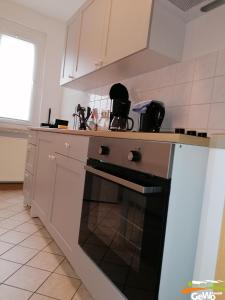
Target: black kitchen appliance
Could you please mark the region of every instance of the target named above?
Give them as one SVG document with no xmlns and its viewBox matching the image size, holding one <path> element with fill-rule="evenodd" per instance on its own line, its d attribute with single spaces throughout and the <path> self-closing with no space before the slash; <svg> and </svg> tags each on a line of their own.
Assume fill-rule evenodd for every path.
<svg viewBox="0 0 225 300">
<path fill-rule="evenodd" d="M 133 129 L 134 123 L 133 119 L 129 117 L 130 107 L 131 107 L 131 103 L 129 100 L 129 95 L 126 87 L 120 83 L 116 84 L 115 84 L 111 87 L 109 95 L 112 102 L 111 108 L 110 119 L 109 128 L 110 130 L 119 131 L 130 131 Z M 129 122 L 131 122 L 130 126 Z"/>
<path fill-rule="evenodd" d="M 165 115 L 165 108 L 163 103 L 159 101 L 154 101 L 154 100 L 149 103 L 150 104 L 146 107 L 146 111 L 140 115 L 140 126 L 139 131 L 144 132 L 159 132 Z"/>
<path fill-rule="evenodd" d="M 129 300 L 158 300 L 158 296 L 165 235 L 170 188 L 171 166 L 174 145 L 170 143 L 144 142 L 140 145 L 140 141 L 125 140 L 99 137 L 90 140 L 84 192 L 79 238 L 79 243 L 82 249 L 101 270 Z"/>
</svg>

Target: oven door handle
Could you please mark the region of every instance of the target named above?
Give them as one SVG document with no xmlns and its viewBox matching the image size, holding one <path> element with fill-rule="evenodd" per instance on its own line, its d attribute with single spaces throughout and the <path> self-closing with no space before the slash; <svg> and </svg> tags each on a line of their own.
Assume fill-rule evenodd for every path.
<svg viewBox="0 0 225 300">
<path fill-rule="evenodd" d="M 110 181 L 125 187 L 132 190 L 136 191 L 143 194 L 156 193 L 158 193 L 162 191 L 162 187 L 158 186 L 147 186 L 149 187 L 139 185 L 139 184 L 134 183 L 118 177 L 102 171 L 94 168 L 90 166 L 86 166 L 84 167 L 86 171 L 102 178 Z"/>
</svg>

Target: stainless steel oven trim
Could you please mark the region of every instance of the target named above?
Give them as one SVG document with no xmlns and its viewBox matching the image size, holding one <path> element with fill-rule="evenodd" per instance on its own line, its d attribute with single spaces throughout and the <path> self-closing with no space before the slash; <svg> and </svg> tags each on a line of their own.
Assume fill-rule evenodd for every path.
<svg viewBox="0 0 225 300">
<path fill-rule="evenodd" d="M 142 194 L 154 193 L 158 193 L 162 191 L 162 188 L 158 186 L 154 186 L 148 187 L 142 186 L 126 180 L 110 174 L 96 169 L 90 166 L 86 166 L 84 167 L 86 171 L 110 181 L 111 181 L 125 187 L 138 192 Z"/>
</svg>

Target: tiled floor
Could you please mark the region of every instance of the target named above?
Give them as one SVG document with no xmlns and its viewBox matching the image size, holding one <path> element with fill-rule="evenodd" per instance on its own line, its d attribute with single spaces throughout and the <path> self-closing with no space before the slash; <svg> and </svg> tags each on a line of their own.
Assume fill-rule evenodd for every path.
<svg viewBox="0 0 225 300">
<path fill-rule="evenodd" d="M 49 300 L 53 299 L 64 300 L 94 300 L 91 296 L 76 273 L 72 268 L 57 245 L 53 240 L 38 218 L 31 219 L 29 210 L 23 206 L 23 198 L 22 191 L 0 191 L 0 300 Z"/>
</svg>

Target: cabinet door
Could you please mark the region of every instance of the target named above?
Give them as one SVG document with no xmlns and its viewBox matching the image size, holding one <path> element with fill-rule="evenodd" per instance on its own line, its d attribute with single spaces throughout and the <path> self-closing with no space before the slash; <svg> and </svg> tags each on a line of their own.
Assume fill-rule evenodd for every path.
<svg viewBox="0 0 225 300">
<path fill-rule="evenodd" d="M 36 150 L 36 146 L 31 144 L 28 144 L 27 150 L 26 165 L 26 170 L 28 170 L 32 175 L 34 171 L 34 166 Z"/>
<path fill-rule="evenodd" d="M 24 182 L 23 186 L 24 200 L 24 205 L 26 205 L 31 206 L 33 197 L 33 175 L 27 171 L 25 171 Z"/>
<path fill-rule="evenodd" d="M 55 160 L 53 142 L 44 135 L 40 135 L 38 143 L 38 154 L 37 161 L 36 178 L 35 183 L 34 202 L 35 208 L 39 211 L 39 215 L 44 222 L 48 220 L 50 205 L 52 197 L 53 191 L 53 187 L 55 167 Z"/>
<path fill-rule="evenodd" d="M 104 54 L 105 40 L 105 34 L 107 29 L 106 22 L 106 14 L 109 9 L 109 4 L 108 0 L 93 0 L 82 12 L 82 19 L 81 32 L 79 53 L 78 62 L 77 73 L 78 77 L 85 75 L 101 67 L 103 62 L 102 63 L 102 58 Z"/>
<path fill-rule="evenodd" d="M 84 164 L 78 161 L 64 156 L 56 153 L 56 158 L 55 162 L 56 164 L 54 188 L 52 204 L 51 211 L 50 223 L 52 228 L 57 236 L 57 240 L 61 241 L 60 245 L 62 246 L 65 253 L 72 253 L 75 247 L 78 242 L 78 238 L 82 203 L 85 175 Z"/>
<path fill-rule="evenodd" d="M 79 43 L 80 35 L 81 18 L 81 14 L 78 14 L 74 20 L 73 21 L 73 22 L 68 25 L 66 46 L 64 60 L 63 69 L 63 73 L 62 75 L 63 79 L 67 80 L 71 80 L 75 78 L 76 76 L 76 72 L 78 56 Z"/>
<path fill-rule="evenodd" d="M 108 64 L 128 56 L 146 48 L 148 44 L 148 38 L 150 22 L 151 11 L 152 5 L 152 0 L 122 0 L 111 0 L 111 8 L 107 41 L 106 50 L 106 56 L 104 60 L 104 64 Z"/>
</svg>

